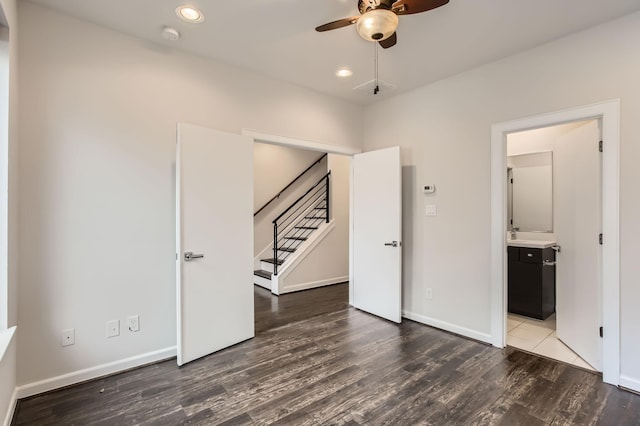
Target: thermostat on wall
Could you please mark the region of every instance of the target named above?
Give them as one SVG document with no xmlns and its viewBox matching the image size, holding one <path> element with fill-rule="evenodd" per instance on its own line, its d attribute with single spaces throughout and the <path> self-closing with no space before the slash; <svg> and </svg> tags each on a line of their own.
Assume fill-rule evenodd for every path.
<svg viewBox="0 0 640 426">
<path fill-rule="evenodd" d="M 426 194 L 434 193 L 435 191 L 435 185 L 424 185 L 423 188 L 423 192 Z"/>
</svg>

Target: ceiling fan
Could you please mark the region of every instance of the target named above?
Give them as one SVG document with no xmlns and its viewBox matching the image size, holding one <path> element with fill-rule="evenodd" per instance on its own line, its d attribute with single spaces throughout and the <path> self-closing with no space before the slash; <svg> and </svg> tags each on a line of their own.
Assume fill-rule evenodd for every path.
<svg viewBox="0 0 640 426">
<path fill-rule="evenodd" d="M 414 14 L 428 11 L 442 6 L 448 3 L 450 0 L 358 0 L 358 8 L 361 15 L 342 19 L 335 21 L 316 27 L 316 31 L 322 32 L 356 24 L 356 30 L 360 36 L 369 41 L 377 42 L 384 48 L 388 48 L 394 46 L 397 42 L 396 29 L 398 25 L 398 15 Z"/>
</svg>

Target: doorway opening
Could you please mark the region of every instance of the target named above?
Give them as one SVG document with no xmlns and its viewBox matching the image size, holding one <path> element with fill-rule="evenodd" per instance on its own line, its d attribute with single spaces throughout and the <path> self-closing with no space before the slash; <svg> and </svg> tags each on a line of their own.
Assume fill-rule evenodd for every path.
<svg viewBox="0 0 640 426">
<path fill-rule="evenodd" d="M 348 156 L 297 147 L 279 145 L 255 141 L 253 145 L 254 193 L 254 283 L 278 295 L 340 283 L 348 281 L 349 273 L 349 202 L 350 160 Z"/>
<path fill-rule="evenodd" d="M 507 345 L 593 371 L 601 370 L 600 336 L 595 331 L 601 322 L 600 283 L 601 252 L 597 237 L 601 230 L 601 165 L 598 144 L 601 139 L 599 120 L 588 120 L 511 133 L 507 135 L 507 295 Z"/>
<path fill-rule="evenodd" d="M 254 142 L 261 142 L 269 144 L 334 154 L 349 164 L 348 221 L 348 245 L 343 246 L 349 250 L 348 260 L 349 304 L 357 308 L 398 323 L 401 321 L 401 211 L 401 176 L 400 147 L 394 147 L 363 153 L 355 149 L 284 137 L 247 130 L 243 130 L 242 134 L 253 138 Z M 371 270 L 377 270 L 376 275 L 366 274 Z M 371 249 L 365 254 L 365 248 Z M 357 221 L 358 227 L 353 226 Z"/>
<path fill-rule="evenodd" d="M 503 347 L 507 344 L 508 274 L 507 240 L 509 229 L 507 225 L 507 136 L 513 133 L 586 120 L 600 120 L 602 138 L 604 146 L 601 156 L 602 166 L 601 218 L 604 243 L 601 247 L 602 253 L 602 262 L 597 274 L 600 278 L 599 292 L 601 317 L 597 328 L 588 331 L 597 336 L 602 332 L 600 339 L 602 359 L 601 367 L 604 382 L 618 385 L 620 380 L 620 342 L 619 221 L 619 100 L 605 102 L 492 125 L 491 157 L 492 155 L 491 177 L 492 215 L 491 219 L 492 297 L 491 319 L 492 339 L 494 346 Z M 543 259 L 552 262 L 556 260 Z M 598 234 L 594 238 L 598 240 Z"/>
</svg>

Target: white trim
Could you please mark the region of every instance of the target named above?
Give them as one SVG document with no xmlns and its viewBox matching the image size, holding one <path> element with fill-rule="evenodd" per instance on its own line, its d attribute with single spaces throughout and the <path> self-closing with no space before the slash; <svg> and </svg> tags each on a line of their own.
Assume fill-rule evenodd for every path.
<svg viewBox="0 0 640 426">
<path fill-rule="evenodd" d="M 90 380 L 148 364 L 168 359 L 176 356 L 176 346 L 166 348 L 142 354 L 73 372 L 17 387 L 17 398 L 24 398 L 67 386 Z"/>
<path fill-rule="evenodd" d="M 182 182 L 181 173 L 182 175 L 181 145 L 182 123 L 178 123 L 176 127 L 176 155 L 175 178 L 175 217 L 176 221 L 175 223 L 176 241 L 175 275 L 176 327 L 176 340 L 177 364 L 182 366 L 182 355 L 177 350 L 178 347 L 183 347 L 183 341 L 182 330 L 180 325 L 183 317 L 182 310 L 182 258 L 183 249 L 182 246 L 182 213 L 181 188 Z"/>
<path fill-rule="evenodd" d="M 0 363 L 4 359 L 4 355 L 5 355 L 11 343 L 16 331 L 16 326 L 6 329 L 0 331 Z"/>
<path fill-rule="evenodd" d="M 602 210 L 603 233 L 605 237 L 602 253 L 603 266 L 602 271 L 602 309 L 604 333 L 602 348 L 603 370 L 603 382 L 618 385 L 620 380 L 620 296 L 619 173 L 619 150 L 620 100 L 609 101 L 492 125 L 491 152 L 491 326 L 491 343 L 497 347 L 504 347 L 506 340 L 506 222 L 506 135 L 510 133 L 588 119 L 601 119 L 604 144 L 602 178 Z"/>
<path fill-rule="evenodd" d="M 353 207 L 354 193 L 354 187 L 353 183 L 354 179 L 354 165 L 353 156 L 350 159 L 349 184 L 349 305 L 354 307 L 354 285 L 353 274 L 354 252 L 354 211 Z"/>
<path fill-rule="evenodd" d="M 443 321 L 429 317 L 404 310 L 401 313 L 404 318 L 443 330 L 454 333 L 459 335 L 491 344 L 492 342 L 491 336 L 492 335 L 475 330 L 463 327 Z"/>
<path fill-rule="evenodd" d="M 636 379 L 630 377 L 625 375 L 621 375 L 620 377 L 620 381 L 619 385 L 622 387 L 638 392 L 640 392 L 640 380 Z"/>
<path fill-rule="evenodd" d="M 272 281 L 263 277 L 259 276 L 254 273 L 253 280 L 254 285 L 257 285 L 270 291 L 272 286 Z"/>
<path fill-rule="evenodd" d="M 13 326 L 12 328 L 6 329 L 0 331 L 0 363 L 4 362 L 4 358 L 8 351 L 10 346 L 16 344 L 13 340 L 17 327 Z M 13 392 L 8 405 L 3 425 L 10 426 L 16 406 L 17 398 L 17 390 L 15 387 L 15 380 L 13 380 Z M 13 350 L 13 367 L 15 367 L 17 360 L 15 354 L 16 350 L 14 345 Z"/>
<path fill-rule="evenodd" d="M 332 278 L 315 281 L 293 285 L 288 287 L 284 287 L 280 293 L 281 294 L 289 293 L 304 290 L 325 286 L 346 282 L 348 280 L 348 276 L 341 276 Z"/>
<path fill-rule="evenodd" d="M 11 425 L 17 404 L 17 388 L 14 388 L 9 404 L 7 408 L 7 412 L 4 421 L 3 425 L 5 426 L 9 426 Z"/>
<path fill-rule="evenodd" d="M 361 152 L 361 150 L 353 148 L 329 144 L 325 144 L 317 142 L 265 133 L 247 129 L 242 129 L 240 134 L 253 138 L 255 142 L 265 143 L 274 145 L 287 146 L 316 151 L 344 155 L 353 155 Z"/>
</svg>

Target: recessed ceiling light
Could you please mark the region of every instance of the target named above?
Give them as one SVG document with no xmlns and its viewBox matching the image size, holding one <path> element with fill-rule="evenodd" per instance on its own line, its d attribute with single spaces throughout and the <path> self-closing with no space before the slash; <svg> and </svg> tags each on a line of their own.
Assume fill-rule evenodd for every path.
<svg viewBox="0 0 640 426">
<path fill-rule="evenodd" d="M 195 7 L 191 6 L 182 5 L 182 6 L 177 7 L 175 11 L 178 17 L 187 22 L 195 23 L 199 23 L 204 20 L 204 16 L 202 12 Z"/>
<path fill-rule="evenodd" d="M 349 77 L 353 75 L 353 73 L 350 69 L 346 68 L 342 68 L 338 70 L 337 70 L 335 74 L 336 76 L 341 77 Z"/>
</svg>

